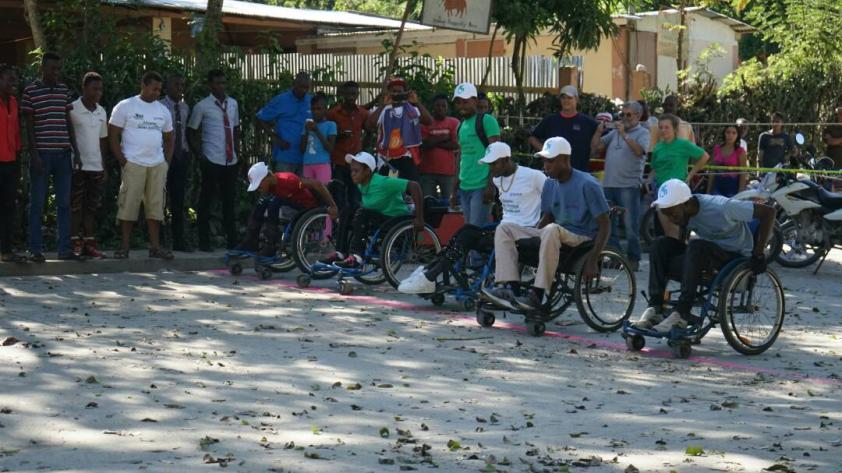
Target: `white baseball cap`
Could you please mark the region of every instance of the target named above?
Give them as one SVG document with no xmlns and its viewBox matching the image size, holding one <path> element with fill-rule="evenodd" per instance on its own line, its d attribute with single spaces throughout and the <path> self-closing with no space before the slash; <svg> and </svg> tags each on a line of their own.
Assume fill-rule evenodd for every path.
<svg viewBox="0 0 842 473">
<path fill-rule="evenodd" d="M 369 167 L 372 172 L 374 172 L 377 166 L 377 162 L 375 158 L 370 154 L 364 151 L 355 155 L 347 154 L 345 158 L 346 162 L 350 164 L 353 161 L 363 164 Z"/>
<path fill-rule="evenodd" d="M 453 99 L 458 98 L 465 99 L 476 98 L 478 95 L 477 89 L 475 85 L 471 83 L 466 82 L 458 85 L 455 89 Z"/>
<path fill-rule="evenodd" d="M 663 209 L 673 207 L 685 203 L 692 197 L 692 193 L 689 187 L 684 181 L 677 179 L 670 179 L 665 182 L 659 187 L 657 200 L 654 201 L 651 206 Z"/>
<path fill-rule="evenodd" d="M 248 172 L 249 185 L 246 191 L 251 192 L 257 190 L 257 189 L 263 180 L 270 172 L 268 166 L 263 162 L 258 162 L 251 166 Z"/>
<path fill-rule="evenodd" d="M 484 157 L 478 161 L 481 163 L 490 164 L 502 158 L 511 157 L 511 149 L 509 145 L 503 142 L 498 141 L 490 144 L 486 149 Z"/>
<path fill-rule="evenodd" d="M 570 97 L 574 97 L 578 98 L 579 94 L 577 88 L 572 85 L 568 85 L 561 88 L 560 95 L 566 95 Z"/>
<path fill-rule="evenodd" d="M 553 137 L 546 140 L 544 143 L 543 149 L 534 155 L 537 157 L 552 159 L 560 155 L 570 155 L 572 151 L 570 143 L 564 137 Z"/>
</svg>

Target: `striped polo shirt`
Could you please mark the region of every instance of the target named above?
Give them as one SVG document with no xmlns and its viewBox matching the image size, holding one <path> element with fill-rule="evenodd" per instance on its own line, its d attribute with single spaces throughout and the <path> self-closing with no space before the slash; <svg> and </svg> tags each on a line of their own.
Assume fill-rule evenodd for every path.
<svg viewBox="0 0 842 473">
<path fill-rule="evenodd" d="M 69 89 L 65 84 L 59 83 L 51 87 L 38 80 L 24 87 L 20 108 L 23 113 L 32 113 L 36 145 L 36 149 L 40 151 L 63 150 L 71 147 L 68 130 L 67 113 L 72 107 L 72 100 Z"/>
</svg>

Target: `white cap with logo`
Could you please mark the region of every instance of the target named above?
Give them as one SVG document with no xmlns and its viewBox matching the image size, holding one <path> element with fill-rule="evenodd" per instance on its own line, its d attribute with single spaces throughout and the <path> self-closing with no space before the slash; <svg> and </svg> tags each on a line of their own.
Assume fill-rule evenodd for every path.
<svg viewBox="0 0 842 473">
<path fill-rule="evenodd" d="M 534 155 L 537 157 L 552 159 L 560 155 L 569 155 L 573 152 L 570 144 L 564 137 L 553 137 L 548 139 L 544 142 L 543 149 Z"/>
<path fill-rule="evenodd" d="M 511 157 L 511 149 L 509 145 L 503 142 L 498 141 L 490 144 L 486 149 L 484 157 L 479 160 L 479 163 L 490 164 L 502 158 Z"/>
<path fill-rule="evenodd" d="M 561 88 L 560 95 L 565 95 L 571 97 L 578 98 L 579 94 L 577 88 L 572 85 L 568 85 Z"/>
<path fill-rule="evenodd" d="M 363 151 L 355 155 L 347 154 L 345 160 L 349 164 L 353 161 L 363 164 L 370 168 L 373 173 L 377 167 L 377 162 L 375 158 L 370 154 Z"/>
<path fill-rule="evenodd" d="M 662 209 L 673 207 L 685 203 L 693 196 L 690 188 L 684 181 L 677 179 L 670 179 L 660 185 L 658 192 L 658 197 L 650 206 Z"/>
<path fill-rule="evenodd" d="M 248 172 L 249 185 L 246 191 L 250 192 L 255 191 L 263 180 L 269 173 L 269 169 L 265 162 L 258 162 L 251 166 Z"/>
<path fill-rule="evenodd" d="M 465 82 L 458 85 L 455 89 L 453 99 L 457 98 L 466 99 L 475 98 L 479 95 L 476 87 L 474 84 Z"/>
</svg>

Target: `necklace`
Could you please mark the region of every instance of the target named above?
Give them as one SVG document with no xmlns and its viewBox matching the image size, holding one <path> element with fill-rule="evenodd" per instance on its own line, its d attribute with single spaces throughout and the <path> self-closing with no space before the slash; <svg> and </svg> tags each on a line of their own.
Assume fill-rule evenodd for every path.
<svg viewBox="0 0 842 473">
<path fill-rule="evenodd" d="M 515 179 L 515 175 L 517 170 L 517 166 L 515 166 L 515 170 L 511 175 L 511 177 L 508 188 L 506 188 L 504 182 L 504 177 L 506 176 L 501 176 L 500 179 L 500 185 L 502 193 L 509 192 L 513 184 Z"/>
</svg>

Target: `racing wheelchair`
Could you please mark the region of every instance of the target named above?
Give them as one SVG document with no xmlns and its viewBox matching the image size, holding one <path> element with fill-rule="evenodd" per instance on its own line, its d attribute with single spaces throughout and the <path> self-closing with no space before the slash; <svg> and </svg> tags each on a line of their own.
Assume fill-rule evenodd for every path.
<svg viewBox="0 0 842 473">
<path fill-rule="evenodd" d="M 636 279 L 626 259 L 616 251 L 606 248 L 600 253 L 597 266 L 598 274 L 587 280 L 583 274 L 587 255 L 593 248 L 593 242 L 585 242 L 575 247 L 563 246 L 559 255 L 560 260 L 553 286 L 547 292 L 545 304 L 537 310 L 528 311 L 499 306 L 489 300 L 481 299 L 476 308 L 476 320 L 480 326 L 490 327 L 496 322 L 496 312 L 519 314 L 524 316 L 527 332 L 534 337 L 544 335 L 546 324 L 563 314 L 574 302 L 582 319 L 591 328 L 600 332 L 610 332 L 619 329 L 632 313 L 636 296 Z M 538 267 L 539 237 L 520 239 L 517 243 L 519 263 L 522 267 Z M 532 280 L 521 282 L 513 288 L 517 293 L 527 290 L 532 284 Z"/>
<path fill-rule="evenodd" d="M 770 267 L 763 273 L 753 275 L 748 258 L 740 257 L 731 261 L 718 271 L 706 272 L 703 276 L 694 306 L 699 312 L 685 329 L 673 328 L 667 333 L 633 327 L 627 320 L 623 322 L 623 336 L 629 350 L 640 351 L 645 347 L 646 337 L 665 338 L 675 358 L 688 358 L 691 354 L 693 344 L 698 344 L 711 329 L 719 325 L 728 344 L 737 352 L 747 355 L 756 355 L 764 352 L 774 343 L 782 327 L 785 310 L 785 301 L 783 287 L 776 273 Z M 681 275 L 677 268 L 670 268 L 670 280 L 680 281 Z M 671 293 L 665 306 L 674 307 L 678 300 Z"/>
</svg>

